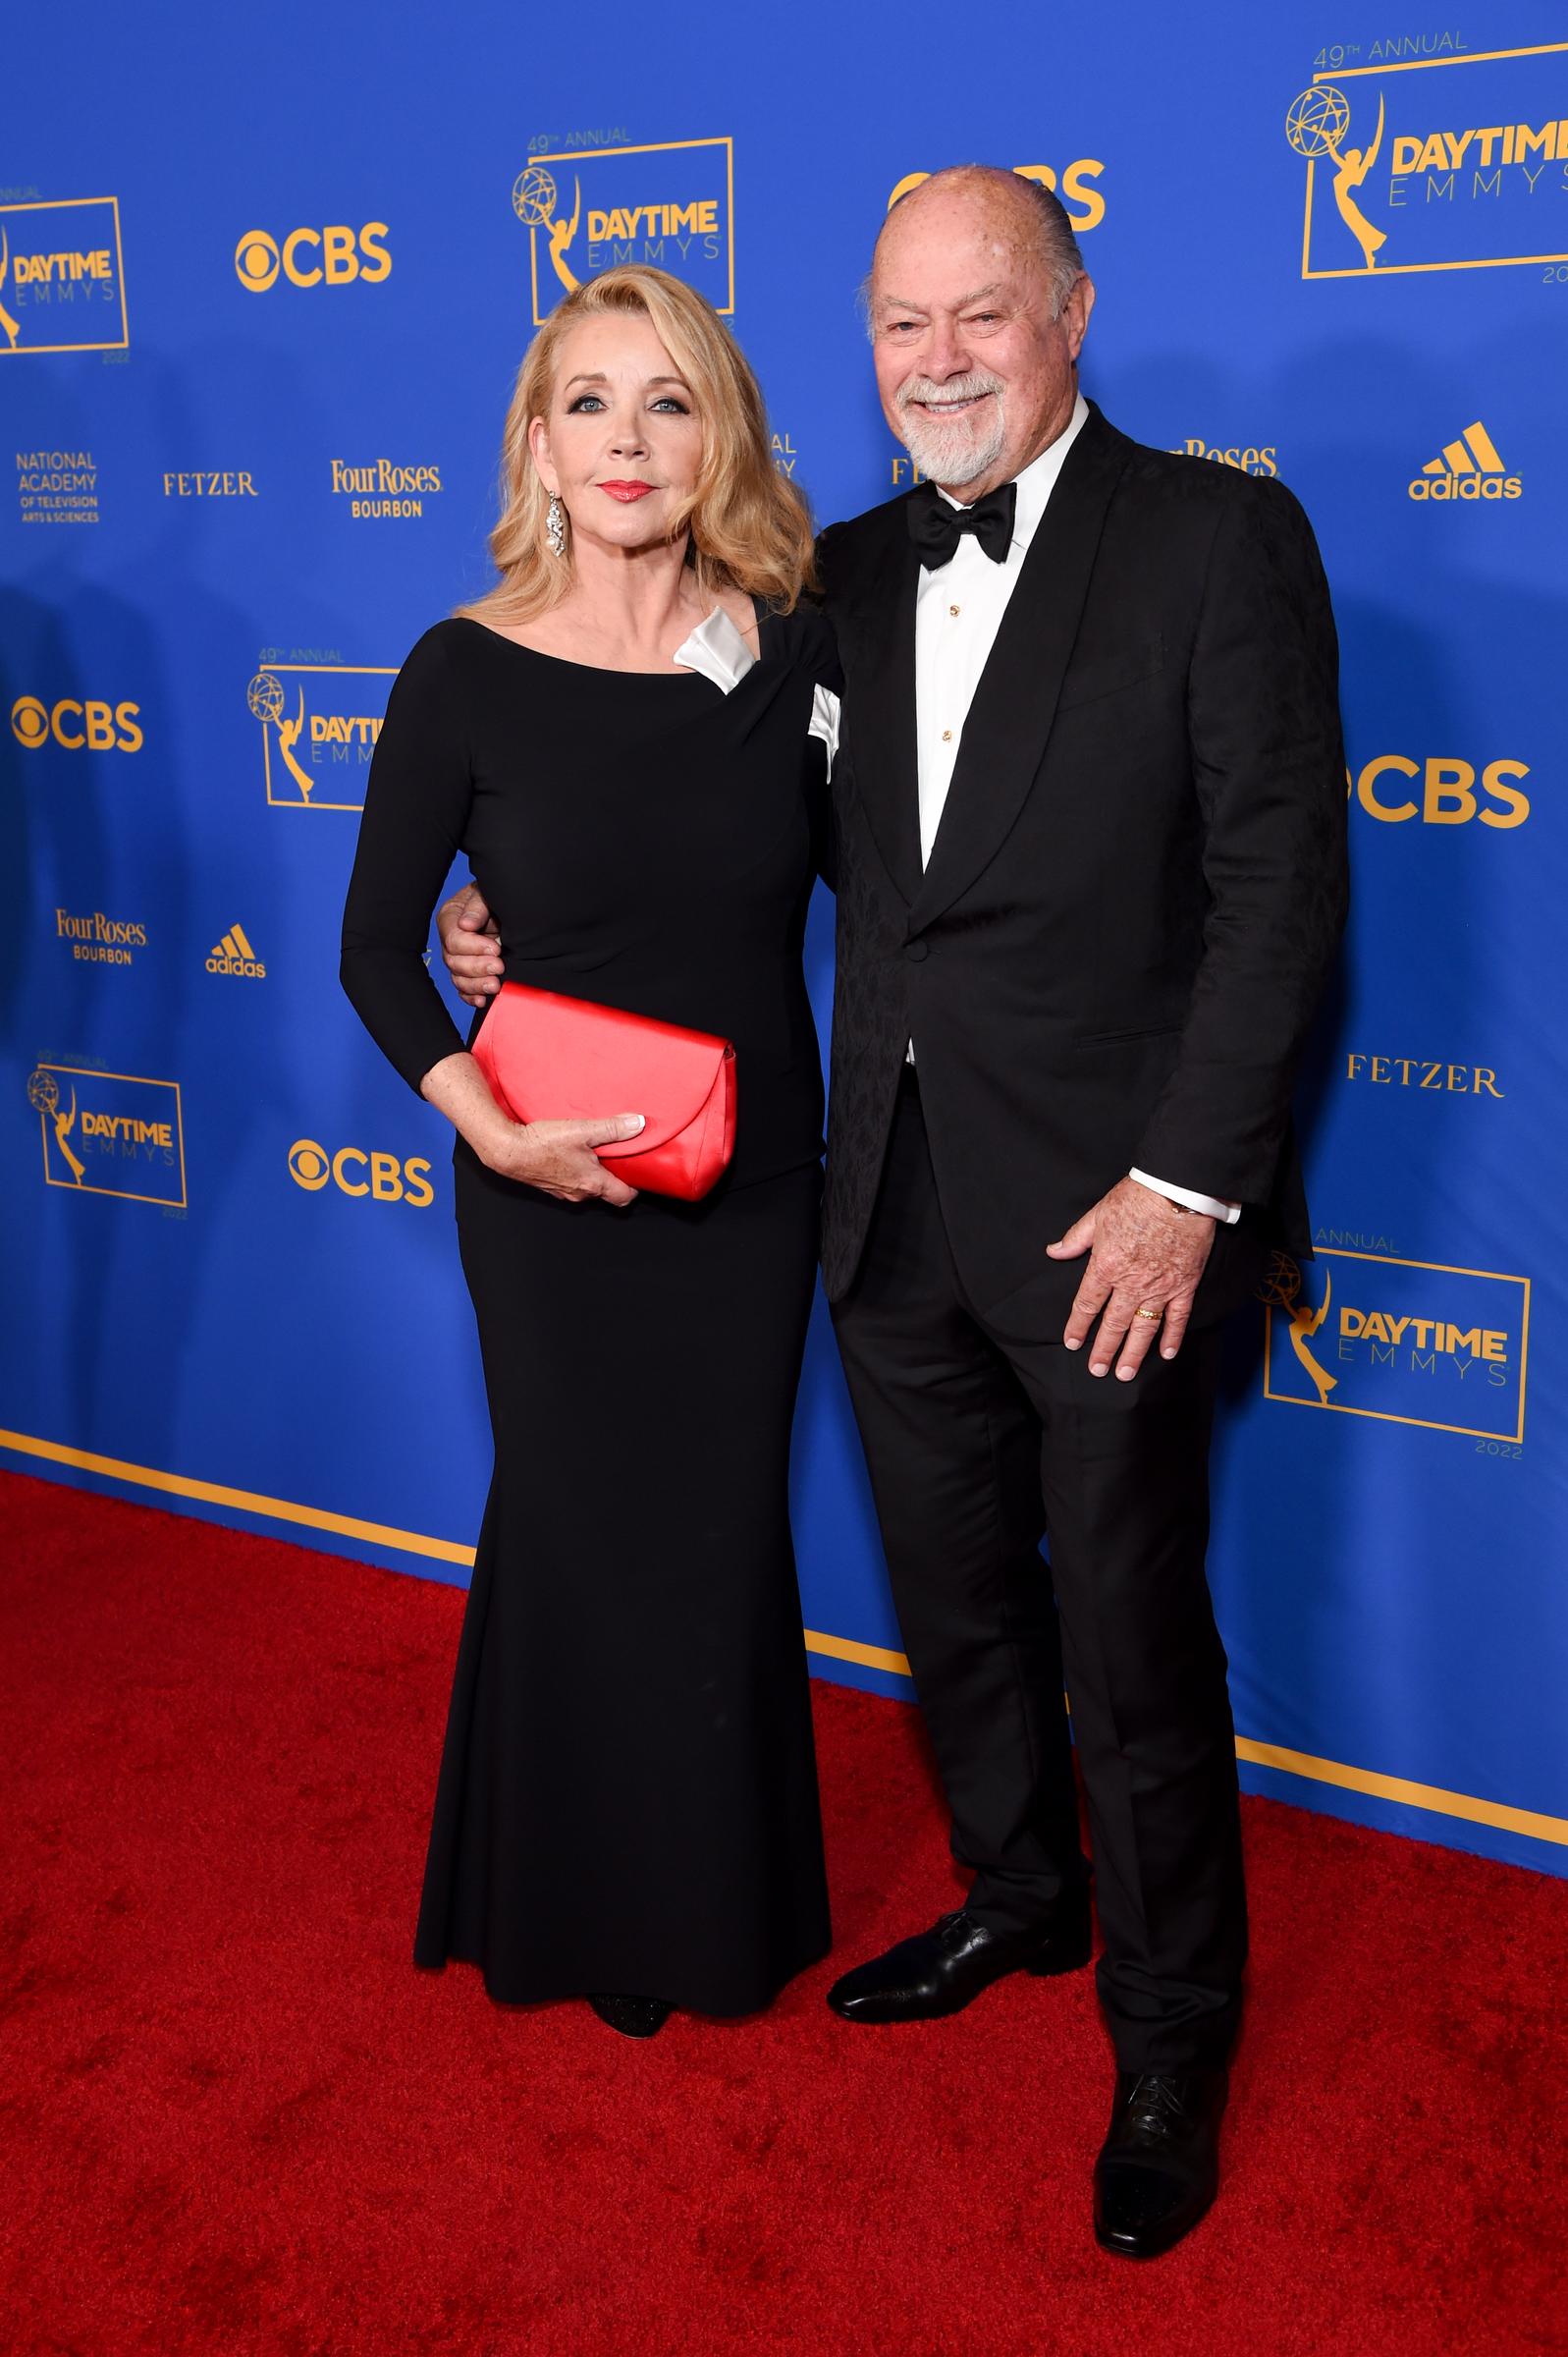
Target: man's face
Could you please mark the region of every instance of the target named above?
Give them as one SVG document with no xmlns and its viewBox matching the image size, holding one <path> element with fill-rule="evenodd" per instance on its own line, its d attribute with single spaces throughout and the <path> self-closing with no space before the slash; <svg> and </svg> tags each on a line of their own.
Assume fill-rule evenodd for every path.
<svg viewBox="0 0 1568 2357">
<path fill-rule="evenodd" d="M 1065 428 L 1076 397 L 1075 366 L 1095 296 L 1090 281 L 1081 277 L 1054 317 L 1052 285 L 1025 192 L 972 185 L 916 191 L 893 210 L 878 244 L 871 284 L 871 317 L 876 372 L 885 415 L 922 473 L 966 502 L 1006 481 Z"/>
</svg>

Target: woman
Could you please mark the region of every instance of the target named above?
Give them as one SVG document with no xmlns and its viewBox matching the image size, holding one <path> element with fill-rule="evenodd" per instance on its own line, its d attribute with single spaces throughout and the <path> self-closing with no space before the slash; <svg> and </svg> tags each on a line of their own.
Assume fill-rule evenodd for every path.
<svg viewBox="0 0 1568 2357">
<path fill-rule="evenodd" d="M 824 765 L 807 735 L 834 663 L 827 626 L 796 604 L 812 559 L 804 502 L 772 466 L 761 395 L 730 335 L 700 297 L 660 270 L 626 266 L 582 286 L 556 309 L 525 356 L 506 424 L 497 587 L 420 638 L 396 681 L 372 768 L 344 930 L 343 984 L 397 1069 L 454 1124 L 459 1241 L 480 1332 L 497 1460 L 459 1654 L 415 1947 L 418 1962 L 476 1961 L 497 2000 L 587 1999 L 614 2028 L 651 2036 L 675 2006 L 732 2016 L 759 2008 L 830 1945 L 809 1707 L 785 1492 L 790 1425 L 813 1282 L 821 1150 L 821 1066 L 800 962 Z M 511 1122 L 493 1100 L 422 964 L 433 904 L 460 850 L 497 919 L 508 978 L 722 1035 L 735 1042 L 738 1123 L 731 1168 L 698 1205 L 631 1192 L 592 1149 L 635 1133 L 642 1108 L 607 1104 L 603 1121 Z"/>
</svg>

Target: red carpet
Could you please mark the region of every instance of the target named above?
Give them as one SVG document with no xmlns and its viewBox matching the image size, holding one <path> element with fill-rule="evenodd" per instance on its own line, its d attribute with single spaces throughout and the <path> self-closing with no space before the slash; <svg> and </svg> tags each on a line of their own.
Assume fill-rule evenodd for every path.
<svg viewBox="0 0 1568 2357">
<path fill-rule="evenodd" d="M 679 2018 L 650 2046 L 620 2041 L 580 2006 L 499 2011 L 468 1969 L 421 1975 L 408 1962 L 415 1897 L 461 1596 L 453 1590 L 16 1476 L 0 1476 L 7 1554 L 0 1645 L 6 1733 L 0 1958 L 0 2342 L 9 2357 L 681 2357 L 758 2350 L 866 2357 L 1361 2357 L 1563 2349 L 1568 2056 L 1562 2009 L 1568 1885 L 1254 1801 L 1246 1807 L 1257 1957 L 1219 2208 L 1180 2252 L 1144 2269 L 1098 2254 L 1088 2231 L 1088 2183 L 1109 2087 L 1089 1977 L 1004 1983 L 952 2022 L 857 2033 L 825 2010 L 826 1965 L 761 2019 L 729 2027 Z M 839 1967 L 955 1902 L 943 1836 L 910 1709 L 836 1688 L 816 1688 Z"/>
</svg>

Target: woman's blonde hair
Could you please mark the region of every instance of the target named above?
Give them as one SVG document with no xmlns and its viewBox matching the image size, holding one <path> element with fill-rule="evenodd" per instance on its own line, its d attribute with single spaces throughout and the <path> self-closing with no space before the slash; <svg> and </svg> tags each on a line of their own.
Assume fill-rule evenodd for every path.
<svg viewBox="0 0 1568 2357">
<path fill-rule="evenodd" d="M 565 555 L 555 556 L 546 540 L 548 493 L 535 466 L 528 438 L 533 419 L 550 415 L 559 352 L 568 330 L 585 318 L 614 313 L 647 318 L 691 389 L 703 432 L 703 455 L 694 488 L 670 519 L 673 541 L 689 529 L 696 576 L 705 596 L 727 586 L 764 598 L 775 611 L 792 611 L 803 587 L 814 586 L 812 524 L 804 495 L 773 466 L 765 406 L 756 379 L 733 338 L 707 301 L 670 273 L 642 265 L 624 265 L 578 286 L 550 315 L 523 357 L 505 424 L 502 458 L 503 514 L 488 542 L 501 578 L 489 593 L 457 611 L 493 624 L 525 622 L 558 604 L 573 578 L 568 522 Z"/>
</svg>

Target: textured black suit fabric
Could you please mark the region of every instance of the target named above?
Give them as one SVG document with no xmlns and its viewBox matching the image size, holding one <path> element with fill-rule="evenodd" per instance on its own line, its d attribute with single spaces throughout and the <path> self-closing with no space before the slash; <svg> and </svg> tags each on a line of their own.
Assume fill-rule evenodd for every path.
<svg viewBox="0 0 1568 2357">
<path fill-rule="evenodd" d="M 1250 1290 L 1267 1244 L 1310 1251 L 1310 1233 L 1289 1114 L 1292 1078 L 1345 914 L 1345 783 L 1332 612 L 1310 525 L 1279 483 L 1133 444 L 1091 409 L 1036 533 L 968 715 L 946 810 L 925 874 L 919 863 L 913 620 L 918 568 L 899 499 L 822 535 L 820 564 L 846 683 L 843 737 L 835 771 L 839 908 L 823 1266 L 830 1296 L 851 1284 L 874 1204 L 906 1040 L 914 1038 L 934 1165 L 955 1256 L 971 1297 L 985 1308 L 1040 1278 L 1043 1247 L 1132 1167 L 1248 1207 L 1239 1228 L 1219 1233 L 1199 1299 L 1199 1321 L 1219 1316 Z M 1064 1320 L 1080 1272 L 1063 1264 L 1053 1275 Z"/>
<path fill-rule="evenodd" d="M 1252 1289 L 1268 1247 L 1311 1248 L 1290 1115 L 1291 1081 L 1344 918 L 1346 795 L 1332 613 L 1310 526 L 1281 485 L 1134 445 L 1094 411 L 1064 461 L 968 713 L 947 799 L 927 865 L 920 858 L 915 680 L 916 558 L 900 499 L 823 535 L 820 562 L 845 680 L 844 727 L 835 777 L 838 911 L 824 1272 L 876 1496 L 896 1608 L 980 1914 L 1001 1927 L 1044 1919 L 1083 1876 L 1060 1694 L 1065 1673 L 1089 1802 L 1105 1954 L 1099 1983 L 1121 2067 L 1177 2068 L 1223 2059 L 1237 2021 L 1246 1927 L 1226 1670 L 1204 1575 L 1217 1321 Z M 1218 1227 L 1186 1345 L 1173 1364 L 1152 1355 L 1132 1385 L 1095 1377 L 1059 1341 L 1085 1264 L 1050 1262 L 1045 1248 L 1133 1168 L 1245 1206 L 1236 1228 Z"/>
<path fill-rule="evenodd" d="M 514 2002 L 630 1991 L 716 2015 L 753 2011 L 828 1948 L 829 1931 L 806 1669 L 788 1516 L 790 1425 L 815 1277 L 822 1099 L 820 1057 L 800 961 L 823 765 L 806 733 L 817 683 L 836 684 L 830 636 L 817 613 L 761 619 L 761 660 L 728 695 L 699 675 L 610 673 L 539 655 L 463 619 L 437 624 L 403 666 L 376 749 L 344 929 L 343 981 L 373 1035 L 410 1085 L 462 1042 L 422 963 L 432 908 L 456 852 L 464 851 L 499 923 L 509 977 L 729 1036 L 737 1046 L 737 1142 L 730 1173 L 703 1203 L 565 1204 L 487 1170 L 460 1139 L 455 1153 L 458 1237 L 479 1328 L 496 1465 L 460 1638 L 414 1949 L 419 1963 L 477 1962 L 494 1997 Z"/>
</svg>

